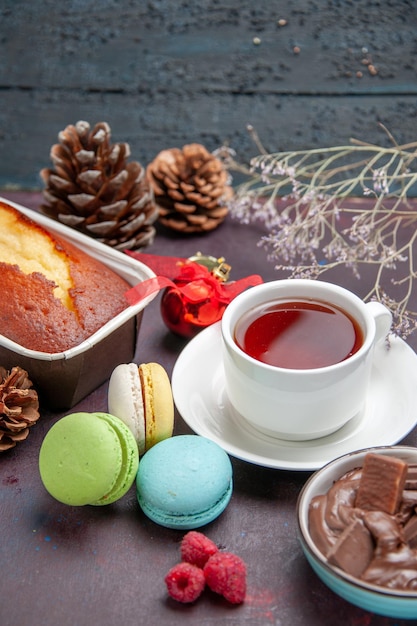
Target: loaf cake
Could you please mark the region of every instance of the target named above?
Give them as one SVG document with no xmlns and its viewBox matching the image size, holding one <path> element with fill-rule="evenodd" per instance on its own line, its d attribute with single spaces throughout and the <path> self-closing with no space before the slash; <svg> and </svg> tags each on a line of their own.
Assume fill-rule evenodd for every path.
<svg viewBox="0 0 417 626">
<path fill-rule="evenodd" d="M 50 353 L 65 351 L 80 344 L 128 306 L 124 294 L 131 286 L 107 266 L 60 237 L 47 230 L 7 203 L 0 202 L 0 266 L 1 288 L 0 309 L 0 334 L 29 349 Z"/>
</svg>

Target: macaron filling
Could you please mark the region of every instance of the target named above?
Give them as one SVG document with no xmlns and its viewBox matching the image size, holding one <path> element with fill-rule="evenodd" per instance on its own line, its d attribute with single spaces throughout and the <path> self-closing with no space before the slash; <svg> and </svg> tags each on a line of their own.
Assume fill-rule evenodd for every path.
<svg viewBox="0 0 417 626">
<path fill-rule="evenodd" d="M 233 492 L 233 486 L 231 480 L 227 489 L 218 501 L 209 506 L 204 510 L 197 511 L 186 513 L 173 510 L 169 512 L 169 518 L 168 520 L 166 512 L 151 506 L 138 492 L 138 501 L 144 513 L 152 520 L 160 525 L 175 528 L 191 529 L 198 528 L 217 518 L 225 509 L 229 503 Z"/>
<path fill-rule="evenodd" d="M 130 487 L 134 481 L 138 468 L 139 459 L 138 450 L 133 434 L 127 426 L 119 419 L 107 414 L 99 413 L 99 417 L 111 424 L 119 439 L 120 447 L 122 454 L 122 462 L 121 469 L 117 478 L 109 493 L 105 495 L 96 502 L 91 502 L 92 505 L 101 505 L 110 504 L 116 501 L 122 497 Z"/>
</svg>

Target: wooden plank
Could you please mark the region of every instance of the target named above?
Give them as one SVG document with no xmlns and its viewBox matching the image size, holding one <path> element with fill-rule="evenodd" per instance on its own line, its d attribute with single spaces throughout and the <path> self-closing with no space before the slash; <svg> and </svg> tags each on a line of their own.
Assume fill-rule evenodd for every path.
<svg viewBox="0 0 417 626">
<path fill-rule="evenodd" d="M 50 165 L 49 156 L 50 146 L 57 141 L 58 132 L 68 124 L 83 118 L 92 124 L 104 120 L 111 125 L 113 142 L 129 141 L 133 158 L 144 165 L 150 162 L 160 150 L 199 141 L 212 151 L 226 141 L 236 150 L 240 159 L 246 161 L 258 152 L 246 131 L 246 125 L 251 124 L 257 129 L 267 150 L 272 151 L 341 145 L 349 142 L 351 137 L 385 145 L 389 145 L 389 139 L 377 124 L 380 120 L 393 132 L 398 143 L 405 143 L 415 139 L 414 127 L 417 116 L 416 97 L 385 98 L 346 96 L 328 97 L 288 96 L 278 97 L 274 95 L 255 99 L 250 96 L 218 95 L 214 100 L 199 94 L 183 94 L 171 101 L 168 113 L 165 94 L 159 94 L 154 98 L 133 96 L 129 94 L 90 94 L 68 93 L 64 100 L 59 90 L 46 93 L 20 90 L 18 97 L 11 91 L 3 93 L 0 111 L 0 153 L 1 157 L 0 187 L 16 185 L 25 188 L 35 188 L 41 185 L 38 173 L 41 168 Z"/>
<path fill-rule="evenodd" d="M 417 103 L 416 57 L 417 43 L 417 13 L 413 1 L 343 0 L 300 0 L 295 3 L 265 0 L 206 0 L 134 2 L 106 0 L 60 3 L 50 0 L 3 0 L 0 7 L 0 155 L 0 186 L 39 187 L 38 170 L 49 164 L 48 151 L 61 128 L 82 118 L 93 123 L 104 119 L 112 125 L 114 141 L 129 141 L 135 158 L 146 164 L 162 149 L 198 140 L 212 150 L 228 140 L 245 161 L 256 152 L 245 130 L 246 124 L 254 124 L 269 151 L 345 144 L 351 136 L 375 143 L 388 141 L 377 124 L 383 121 L 399 143 L 413 141 Z"/>
<path fill-rule="evenodd" d="M 114 3 L 109 1 L 61 4 L 61 9 L 49 0 L 35 3 L 23 0 L 2 15 L 1 27 L 0 56 L 8 62 L 0 64 L 0 85 L 6 87 L 79 89 L 138 93 L 207 91 L 217 93 L 300 93 L 307 94 L 362 93 L 417 93 L 415 66 L 417 13 L 410 2 L 367 2 L 363 0 L 334 2 L 298 2 L 288 8 L 286 2 L 257 1 L 255 7 L 252 0 L 230 0 L 220 6 L 212 2 L 171 3 L 167 0 L 157 3 Z M 279 18 L 286 20 L 286 26 L 278 26 Z M 375 74 L 369 72 L 369 66 L 374 68 Z"/>
</svg>

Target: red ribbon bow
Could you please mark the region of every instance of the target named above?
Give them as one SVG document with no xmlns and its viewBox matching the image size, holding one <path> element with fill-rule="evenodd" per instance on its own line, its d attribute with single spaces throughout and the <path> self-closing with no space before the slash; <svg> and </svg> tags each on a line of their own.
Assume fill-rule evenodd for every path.
<svg viewBox="0 0 417 626">
<path fill-rule="evenodd" d="M 125 296 L 130 305 L 135 305 L 143 299 L 161 289 L 168 287 L 173 287 L 181 292 L 186 299 L 194 303 L 203 302 L 209 298 L 220 304 L 227 305 L 231 300 L 248 287 L 257 285 L 263 282 L 262 278 L 258 275 L 252 275 L 233 282 L 221 282 L 204 266 L 184 258 L 153 255 L 131 251 L 127 251 L 128 255 L 142 262 L 152 269 L 158 276 L 144 281 L 136 285 L 126 292 Z"/>
</svg>

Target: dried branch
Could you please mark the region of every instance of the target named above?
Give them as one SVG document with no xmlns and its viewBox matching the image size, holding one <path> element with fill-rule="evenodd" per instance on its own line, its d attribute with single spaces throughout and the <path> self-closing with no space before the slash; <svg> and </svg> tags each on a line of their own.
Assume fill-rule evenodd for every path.
<svg viewBox="0 0 417 626">
<path fill-rule="evenodd" d="M 399 147 L 392 138 L 393 145 L 387 148 L 356 141 L 349 145 L 326 148 L 283 152 L 267 154 L 254 130 L 248 128 L 261 154 L 252 160 L 248 168 L 238 163 L 233 152 L 226 146 L 216 152 L 228 169 L 245 173 L 248 179 L 238 187 L 229 208 L 232 216 L 244 224 L 259 221 L 270 231 L 258 242 L 267 249 L 269 258 L 277 269 L 287 272 L 290 277 L 318 278 L 340 266 L 349 267 L 359 279 L 361 268 L 365 265 L 375 268 L 375 282 L 364 300 L 376 299 L 387 305 L 394 315 L 393 332 L 404 339 L 417 328 L 417 312 L 409 310 L 408 306 L 414 290 L 417 271 L 414 258 L 416 239 L 417 206 L 408 201 L 417 184 L 417 141 Z M 366 206 L 354 200 L 360 195 L 370 199 Z M 392 292 L 384 290 L 383 285 L 392 285 Z"/>
</svg>

